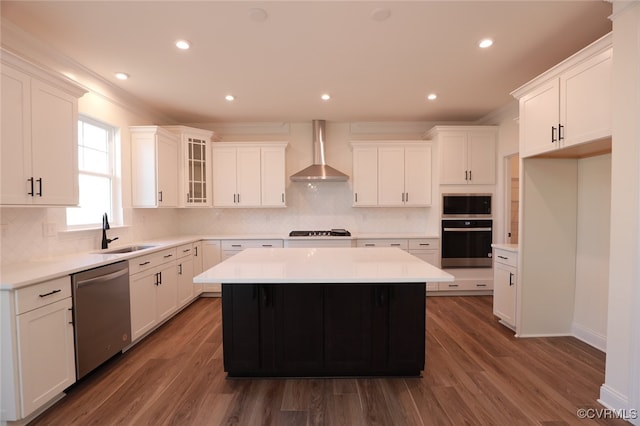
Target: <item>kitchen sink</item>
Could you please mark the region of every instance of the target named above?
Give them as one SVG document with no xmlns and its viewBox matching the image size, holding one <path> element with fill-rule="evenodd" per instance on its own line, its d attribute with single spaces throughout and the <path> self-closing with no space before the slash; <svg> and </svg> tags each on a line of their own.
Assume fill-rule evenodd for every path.
<svg viewBox="0 0 640 426">
<path fill-rule="evenodd" d="M 155 247 L 157 247 L 153 245 L 134 245 L 132 246 L 124 247 L 108 250 L 101 251 L 101 253 L 108 254 L 116 254 L 129 253 L 138 251 Z"/>
</svg>

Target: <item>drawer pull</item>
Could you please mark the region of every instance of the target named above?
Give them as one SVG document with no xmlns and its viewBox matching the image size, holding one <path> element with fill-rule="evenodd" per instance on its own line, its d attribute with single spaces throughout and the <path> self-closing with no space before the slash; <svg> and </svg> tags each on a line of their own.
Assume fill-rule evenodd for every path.
<svg viewBox="0 0 640 426">
<path fill-rule="evenodd" d="M 143 266 L 147 265 L 151 263 L 150 261 L 146 261 L 142 263 L 139 263 L 139 266 Z"/>
<path fill-rule="evenodd" d="M 448 287 L 451 288 L 456 288 L 460 286 L 457 284 L 448 284 Z"/>
<path fill-rule="evenodd" d="M 47 293 L 38 295 L 42 298 L 61 292 L 62 291 L 61 289 L 57 289 Z"/>
<path fill-rule="evenodd" d="M 240 244 L 233 244 L 230 246 L 235 247 L 240 247 L 241 249 L 242 245 Z"/>
<path fill-rule="evenodd" d="M 487 284 L 476 284 L 476 287 L 487 287 Z"/>
<path fill-rule="evenodd" d="M 430 246 L 430 243 L 421 243 L 418 245 L 423 246 Z"/>
<path fill-rule="evenodd" d="M 501 259 L 508 260 L 509 258 L 504 256 L 498 255 L 497 257 Z"/>
<path fill-rule="evenodd" d="M 184 248 L 183 253 L 187 253 L 191 251 L 190 247 L 189 249 L 185 249 Z"/>
<path fill-rule="evenodd" d="M 373 243 L 365 243 L 365 246 L 368 247 L 375 247 L 375 244 Z"/>
<path fill-rule="evenodd" d="M 163 257 L 165 258 L 169 258 L 173 256 L 173 254 L 168 254 Z"/>
<path fill-rule="evenodd" d="M 394 247 L 402 245 L 399 243 L 393 243 L 389 245 L 393 247 Z"/>
</svg>

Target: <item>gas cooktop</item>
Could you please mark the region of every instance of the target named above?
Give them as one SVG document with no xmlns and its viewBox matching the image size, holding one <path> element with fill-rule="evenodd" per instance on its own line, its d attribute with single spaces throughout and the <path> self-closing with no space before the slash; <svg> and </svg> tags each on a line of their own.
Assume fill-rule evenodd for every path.
<svg viewBox="0 0 640 426">
<path fill-rule="evenodd" d="M 320 236 L 351 236 L 350 232 L 344 229 L 333 229 L 329 230 L 313 230 L 309 231 L 303 230 L 302 231 L 298 230 L 291 231 L 289 234 L 290 237 L 304 237 L 313 236 L 311 237 Z"/>
</svg>

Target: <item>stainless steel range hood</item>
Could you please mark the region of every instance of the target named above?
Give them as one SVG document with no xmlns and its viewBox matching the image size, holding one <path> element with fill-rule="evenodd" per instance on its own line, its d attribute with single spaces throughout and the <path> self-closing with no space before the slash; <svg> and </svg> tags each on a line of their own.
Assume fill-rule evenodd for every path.
<svg viewBox="0 0 640 426">
<path fill-rule="evenodd" d="M 346 181 L 350 178 L 345 174 L 326 164 L 325 155 L 325 120 L 313 120 L 313 164 L 310 166 L 298 172 L 290 177 L 291 181 Z"/>
</svg>

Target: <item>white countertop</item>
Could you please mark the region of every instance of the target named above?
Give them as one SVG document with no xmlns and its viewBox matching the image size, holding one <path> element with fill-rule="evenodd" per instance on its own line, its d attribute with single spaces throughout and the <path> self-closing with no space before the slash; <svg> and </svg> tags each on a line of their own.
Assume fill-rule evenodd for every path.
<svg viewBox="0 0 640 426">
<path fill-rule="evenodd" d="M 518 253 L 519 249 L 519 248 L 518 244 L 492 244 L 491 247 L 493 248 L 500 249 L 516 253 Z"/>
<path fill-rule="evenodd" d="M 154 245 L 154 248 L 123 254 L 106 254 L 99 250 L 40 259 L 12 264 L 3 265 L 0 269 L 0 290 L 13 290 L 89 269 L 133 258 L 182 244 L 202 240 L 231 240 L 276 239 L 282 240 L 311 239 L 341 239 L 374 238 L 440 238 L 417 233 L 369 233 L 365 234 L 354 234 L 349 237 L 292 237 L 280 234 L 233 234 L 189 236 L 178 236 L 146 241 L 138 241 L 134 243 L 116 244 L 112 245 L 111 249 L 133 245 Z"/>
<path fill-rule="evenodd" d="M 430 264 L 397 248 L 379 248 L 249 248 L 211 268 L 194 278 L 195 283 L 249 283 L 264 284 L 287 283 L 405 283 L 428 282 L 450 282 L 454 280 L 453 276 Z"/>
</svg>

